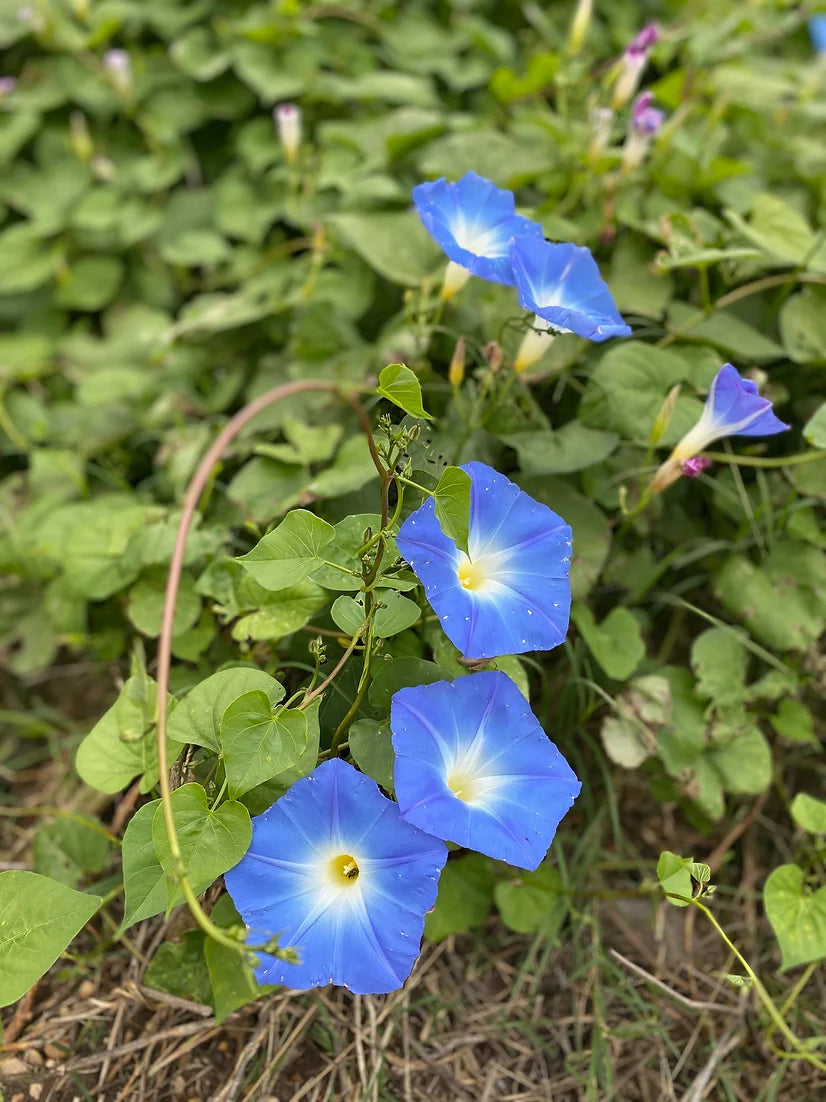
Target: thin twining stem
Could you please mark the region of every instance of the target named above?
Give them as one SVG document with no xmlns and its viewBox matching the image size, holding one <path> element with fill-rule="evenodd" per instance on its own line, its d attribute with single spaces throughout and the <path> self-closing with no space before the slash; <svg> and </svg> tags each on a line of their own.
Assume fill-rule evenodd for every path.
<svg viewBox="0 0 826 1102">
<path fill-rule="evenodd" d="M 157 663 L 157 725 L 156 730 L 160 796 L 174 873 L 196 922 L 209 936 L 243 953 L 246 947 L 228 936 L 212 923 L 201 907 L 188 879 L 172 810 L 166 735 L 168 711 L 168 696 L 174 619 L 187 539 L 196 510 L 216 464 L 220 461 L 228 447 L 246 425 L 264 410 L 282 399 L 308 391 L 326 391 L 349 403 L 356 413 L 367 435 L 372 457 L 382 479 L 385 471 L 377 455 L 372 437 L 372 429 L 356 393 L 343 391 L 332 382 L 323 380 L 305 380 L 282 384 L 266 392 L 246 405 L 229 420 L 201 460 L 187 488 L 168 573 L 159 640 Z"/>
</svg>

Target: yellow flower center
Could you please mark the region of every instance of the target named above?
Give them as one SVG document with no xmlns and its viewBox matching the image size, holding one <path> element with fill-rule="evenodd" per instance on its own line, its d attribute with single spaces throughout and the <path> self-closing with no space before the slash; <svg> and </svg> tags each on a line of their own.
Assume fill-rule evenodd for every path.
<svg viewBox="0 0 826 1102">
<path fill-rule="evenodd" d="M 356 883 L 359 877 L 360 872 L 358 864 L 355 858 L 348 854 L 339 854 L 331 859 L 330 864 L 330 869 L 331 877 L 336 884 L 343 885 L 347 884 L 351 885 Z"/>
<path fill-rule="evenodd" d="M 458 578 L 462 587 L 467 590 L 474 591 L 482 589 L 489 579 L 482 563 L 478 561 L 474 563 L 469 559 L 467 555 L 463 555 L 458 567 Z"/>
<path fill-rule="evenodd" d="M 467 803 L 473 801 L 479 793 L 479 785 L 475 777 L 461 770 L 452 772 L 447 779 L 447 785 L 457 798 Z"/>
</svg>

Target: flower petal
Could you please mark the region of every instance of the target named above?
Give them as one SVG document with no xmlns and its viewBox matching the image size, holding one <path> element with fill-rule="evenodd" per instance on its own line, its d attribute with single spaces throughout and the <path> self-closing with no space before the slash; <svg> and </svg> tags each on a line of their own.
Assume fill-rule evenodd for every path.
<svg viewBox="0 0 826 1102">
<path fill-rule="evenodd" d="M 546 736 L 515 684 L 504 673 L 493 671 L 469 675 L 453 681 L 402 689 L 394 694 L 391 707 L 391 725 L 395 755 L 394 780 L 402 818 L 435 835 L 523 868 L 536 869 L 548 850 L 558 824 L 580 791 L 580 784 L 562 755 Z M 444 728 L 456 731 L 447 755 L 438 734 Z"/>
<path fill-rule="evenodd" d="M 589 250 L 572 244 L 556 244 L 528 237 L 515 239 L 511 244 L 510 251 L 516 285 L 521 305 L 547 321 L 556 329 L 571 331 L 584 338 L 599 342 L 614 336 L 627 336 L 632 332 L 618 312 L 610 293 Z"/>
<path fill-rule="evenodd" d="M 253 839 L 247 855 L 225 875 L 226 886 L 249 929 L 248 942 L 258 945 L 279 934 L 280 944 L 296 948 L 301 961 L 295 965 L 261 952 L 256 975 L 259 982 L 283 984 L 300 990 L 336 982 L 359 994 L 388 992 L 399 987 L 409 975 L 419 951 L 425 914 L 435 903 L 438 879 L 447 856 L 443 843 L 402 821 L 396 804 L 386 799 L 372 780 L 338 758 L 321 764 L 311 775 L 298 781 L 267 811 L 253 819 Z M 333 869 L 340 858 L 354 858 L 358 876 L 350 882 Z"/>
</svg>

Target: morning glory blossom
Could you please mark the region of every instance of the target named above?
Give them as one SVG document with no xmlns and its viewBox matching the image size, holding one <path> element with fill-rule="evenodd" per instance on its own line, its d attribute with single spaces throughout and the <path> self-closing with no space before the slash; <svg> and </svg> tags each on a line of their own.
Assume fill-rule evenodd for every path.
<svg viewBox="0 0 826 1102">
<path fill-rule="evenodd" d="M 384 993 L 400 988 L 410 973 L 419 952 L 425 914 L 435 903 L 438 880 L 447 856 L 445 844 L 400 819 L 398 805 L 383 796 L 375 782 L 338 758 L 325 762 L 295 784 L 265 812 L 253 819 L 252 845 L 239 863 L 225 875 L 225 884 L 248 929 L 248 943 L 259 946 L 278 934 L 281 946 L 295 948 L 300 963 L 291 963 L 260 952 L 255 974 L 259 982 L 303 990 L 332 983 L 342 985 L 357 994 Z"/>
<path fill-rule="evenodd" d="M 808 21 L 808 29 L 813 48 L 819 54 L 826 55 L 826 12 L 812 16 Z"/>
<path fill-rule="evenodd" d="M 490 671 L 397 691 L 391 702 L 391 728 L 395 753 L 394 782 L 402 818 L 431 834 L 525 869 L 535 869 L 546 855 L 559 822 L 572 805 L 582 786 L 566 761 L 546 735 L 515 683 L 502 672 Z"/>
<path fill-rule="evenodd" d="M 542 239 L 542 231 L 539 225 L 516 214 L 513 192 L 497 188 L 492 182 L 473 172 L 469 172 L 458 181 L 449 183 L 445 178 L 413 187 L 413 199 L 423 224 L 447 255 L 450 261 L 442 294 L 446 299 L 454 295 L 472 274 L 491 281 L 513 286 L 514 280 L 509 253 L 509 243 L 512 238 L 527 236 Z"/>
<path fill-rule="evenodd" d="M 619 313 L 589 249 L 568 243 L 553 243 L 531 237 L 512 240 L 510 251 L 520 304 L 535 315 L 533 326 L 546 341 L 534 349 L 533 331 L 529 332 L 517 356 L 514 370 L 521 371 L 535 362 L 544 351 L 552 335 L 548 330 L 573 333 L 598 343 L 615 336 L 630 336 L 631 330 Z"/>
<path fill-rule="evenodd" d="M 459 550 L 454 540 L 444 535 L 436 517 L 432 497 L 405 520 L 397 537 L 397 547 L 419 578 L 444 631 L 465 658 L 485 658 L 553 648 L 563 641 L 568 627 L 571 596 L 569 578 L 572 532 L 562 518 L 484 463 L 470 462 L 462 467 L 471 477 L 471 498 L 468 555 Z"/>
<path fill-rule="evenodd" d="M 787 430 L 790 426 L 780 421 L 774 414 L 771 401 L 760 396 L 755 381 L 741 377 L 732 365 L 727 362 L 713 379 L 700 419 L 678 443 L 667 460 L 656 473 L 650 487 L 652 492 L 660 492 L 684 473 L 693 474 L 700 473 L 688 463 L 715 440 L 732 435 L 759 436 L 775 434 Z"/>
</svg>

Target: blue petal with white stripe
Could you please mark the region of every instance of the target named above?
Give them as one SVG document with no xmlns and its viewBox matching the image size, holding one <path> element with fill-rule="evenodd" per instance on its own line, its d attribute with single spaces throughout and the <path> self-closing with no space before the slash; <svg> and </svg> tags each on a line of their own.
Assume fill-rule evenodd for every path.
<svg viewBox="0 0 826 1102">
<path fill-rule="evenodd" d="M 391 724 L 395 754 L 394 782 L 402 818 L 429 833 L 522 868 L 535 869 L 546 855 L 559 823 L 573 803 L 582 786 L 562 755 L 547 737 L 516 685 L 503 672 L 493 671 L 396 691 L 391 702 Z"/>
<path fill-rule="evenodd" d="M 590 251 L 586 248 L 567 243 L 556 244 L 532 238 L 518 238 L 511 243 L 510 252 L 519 300 L 522 306 L 544 320 L 555 330 L 575 333 L 581 337 L 598 342 L 617 336 L 630 336 L 631 330 L 619 313 Z"/>
<path fill-rule="evenodd" d="M 440 529 L 432 497 L 402 524 L 397 539 L 398 548 L 424 585 L 426 595 L 445 633 L 466 658 L 488 658 L 556 647 L 563 641 L 568 628 L 571 598 L 569 577 L 572 531 L 560 516 L 522 491 L 517 485 L 482 462 L 471 462 L 461 467 L 472 477 L 468 556 Z"/>
<path fill-rule="evenodd" d="M 248 943 L 259 946 L 278 934 L 282 945 L 295 947 L 301 960 L 296 965 L 259 952 L 258 982 L 303 989 L 330 984 L 341 984 L 357 994 L 386 993 L 402 986 L 418 956 L 426 912 L 434 905 L 439 877 L 447 856 L 444 843 L 400 819 L 398 805 L 383 796 L 375 782 L 338 758 L 320 765 L 253 821 L 252 843 L 241 862 L 224 875 L 227 888 L 248 929 Z"/>
<path fill-rule="evenodd" d="M 514 279 L 509 252 L 510 239 L 526 236 L 542 240 L 542 231 L 539 225 L 515 213 L 514 193 L 496 187 L 492 182 L 473 172 L 469 172 L 458 181 L 449 183 L 444 177 L 434 182 L 420 184 L 413 189 L 413 199 L 423 224 L 451 260 L 473 274 L 490 281 L 513 285 Z"/>
</svg>

